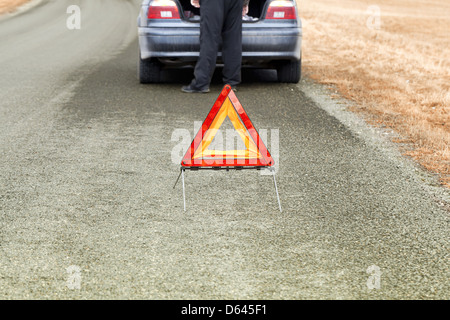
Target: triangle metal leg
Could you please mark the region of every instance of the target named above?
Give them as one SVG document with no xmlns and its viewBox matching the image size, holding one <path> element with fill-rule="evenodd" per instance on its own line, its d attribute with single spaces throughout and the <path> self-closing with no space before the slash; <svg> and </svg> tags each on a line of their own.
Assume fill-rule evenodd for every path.
<svg viewBox="0 0 450 320">
<path fill-rule="evenodd" d="M 184 171 L 186 170 L 182 169 L 181 170 L 182 181 L 183 191 L 183 197 L 184 211 L 186 211 L 186 207 L 185 192 L 185 188 L 184 175 Z"/>
<path fill-rule="evenodd" d="M 182 167 L 181 169 L 180 167 L 180 173 L 175 183 L 174 187 L 174 189 L 180 178 L 181 177 L 183 193 L 183 207 L 185 212 L 186 210 L 186 199 L 185 180 L 185 173 L 186 169 Z M 282 211 L 281 203 L 280 199 L 275 174 L 275 169 L 273 168 L 269 168 L 267 169 L 271 171 L 273 178 L 274 185 L 278 203 L 278 206 L 281 213 Z M 228 172 L 228 170 L 230 168 L 226 168 Z"/>
<path fill-rule="evenodd" d="M 185 192 L 184 172 L 185 170 L 184 168 L 180 168 L 180 174 L 179 174 L 177 179 L 173 187 L 174 188 L 175 188 L 181 176 L 182 180 L 183 194 L 183 201 L 184 211 L 186 211 L 186 207 Z"/>
<path fill-rule="evenodd" d="M 176 186 L 182 173 L 182 169 L 180 169 L 180 174 L 179 174 L 177 179 L 173 187 L 174 190 Z"/>
<path fill-rule="evenodd" d="M 272 167 L 271 169 L 272 173 L 274 182 L 275 189 L 277 197 L 279 208 L 280 212 L 282 212 L 281 202 L 280 201 L 277 185 L 275 175 L 275 171 Z"/>
</svg>

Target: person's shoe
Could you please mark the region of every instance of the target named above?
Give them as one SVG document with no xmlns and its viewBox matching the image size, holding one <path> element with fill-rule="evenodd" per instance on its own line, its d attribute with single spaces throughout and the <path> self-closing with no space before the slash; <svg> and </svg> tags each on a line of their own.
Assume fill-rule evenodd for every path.
<svg viewBox="0 0 450 320">
<path fill-rule="evenodd" d="M 190 85 L 186 85 L 188 86 L 183 86 L 181 89 L 182 92 L 189 93 L 207 93 L 211 90 L 209 88 L 201 90 L 199 89 L 194 88 Z"/>
<path fill-rule="evenodd" d="M 237 85 L 235 85 L 225 84 L 231 87 L 231 91 L 232 90 L 235 92 L 239 91 L 238 90 Z"/>
</svg>

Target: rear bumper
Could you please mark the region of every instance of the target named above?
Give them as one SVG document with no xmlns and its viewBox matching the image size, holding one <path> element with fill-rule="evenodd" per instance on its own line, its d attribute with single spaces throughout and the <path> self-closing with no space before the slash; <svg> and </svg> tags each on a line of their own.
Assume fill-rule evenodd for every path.
<svg viewBox="0 0 450 320">
<path fill-rule="evenodd" d="M 300 60 L 301 52 L 301 47 L 302 31 L 301 27 L 274 28 L 270 26 L 266 28 L 247 26 L 243 25 L 242 53 L 243 61 L 276 60 Z M 199 55 L 199 38 L 200 32 L 198 27 L 188 23 L 189 27 L 175 27 L 171 28 L 155 27 L 142 27 L 138 28 L 139 43 L 142 59 L 157 58 L 165 58 L 188 61 L 196 61 Z M 219 59 L 221 54 L 219 51 Z"/>
</svg>

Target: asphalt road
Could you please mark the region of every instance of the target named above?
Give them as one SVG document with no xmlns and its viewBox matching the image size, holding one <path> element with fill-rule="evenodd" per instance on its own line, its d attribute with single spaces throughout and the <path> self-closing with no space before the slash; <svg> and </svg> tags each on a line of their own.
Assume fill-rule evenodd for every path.
<svg viewBox="0 0 450 320">
<path fill-rule="evenodd" d="M 31 10 L 0 22 L 0 296 L 5 299 L 327 299 L 449 299 L 449 214 L 430 191 L 428 176 L 392 151 L 388 145 L 330 114 L 331 103 L 321 95 L 321 89 L 307 80 L 296 85 L 276 83 L 273 71 L 244 71 L 242 84 L 237 96 L 257 128 L 267 134 L 267 146 L 277 157 L 277 180 L 283 211 L 279 213 L 272 177 L 252 171 L 186 172 L 187 212 L 183 211 L 181 183 L 173 189 L 183 152 L 173 152 L 191 141 L 183 141 L 179 132 L 194 134 L 195 123 L 205 118 L 221 89 L 220 76 L 215 77 L 209 95 L 186 95 L 179 90 L 193 76 L 190 69 L 166 72 L 164 84 L 140 85 L 136 78 L 138 1 L 62 1 L 45 1 Z M 81 30 L 69 30 L 66 26 L 67 6 L 77 4 L 82 10 Z M 328 105 L 318 106 L 321 99 Z"/>
</svg>

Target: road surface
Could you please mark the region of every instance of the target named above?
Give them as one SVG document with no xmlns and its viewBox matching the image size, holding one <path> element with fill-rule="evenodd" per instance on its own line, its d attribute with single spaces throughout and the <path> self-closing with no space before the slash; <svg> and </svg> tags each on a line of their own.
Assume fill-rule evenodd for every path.
<svg viewBox="0 0 450 320">
<path fill-rule="evenodd" d="M 320 88 L 306 79 L 297 85 L 276 83 L 273 71 L 245 71 L 237 96 L 257 128 L 266 134 L 267 147 L 276 155 L 278 185 L 283 212 L 279 212 L 272 177 L 253 171 L 186 172 L 187 212 L 183 211 L 181 183 L 174 187 L 184 144 L 181 133 L 194 135 L 195 126 L 205 118 L 221 89 L 220 75 L 216 75 L 209 94 L 193 95 L 181 93 L 180 88 L 191 80 L 192 69 L 166 72 L 163 84 L 141 85 L 136 78 L 138 1 L 62 1 L 43 1 L 35 8 L 0 22 L 0 299 L 388 299 L 449 299 L 449 215 L 436 195 L 448 196 L 447 191 L 431 192 L 429 176 L 390 149 L 389 143 L 333 115 L 333 102 L 324 98 Z M 70 4 L 81 7 L 81 30 L 69 30 L 66 23 Z"/>
</svg>

